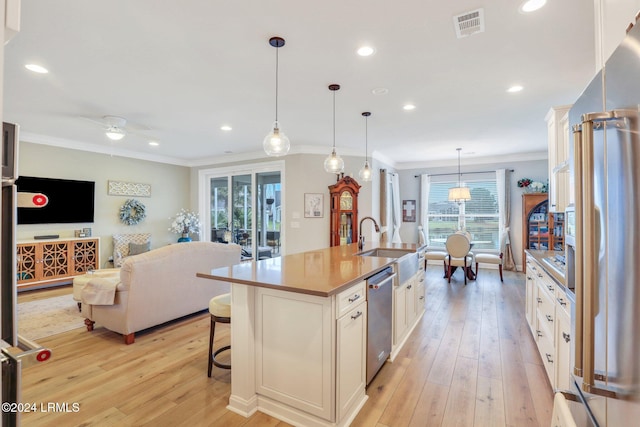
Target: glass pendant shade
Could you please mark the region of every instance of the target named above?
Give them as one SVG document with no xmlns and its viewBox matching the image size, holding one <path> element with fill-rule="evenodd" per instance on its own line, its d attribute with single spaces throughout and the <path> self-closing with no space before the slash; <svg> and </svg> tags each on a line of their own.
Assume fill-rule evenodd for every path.
<svg viewBox="0 0 640 427">
<path fill-rule="evenodd" d="M 368 156 L 368 117 L 372 114 L 369 112 L 363 112 L 362 115 L 365 119 L 365 161 L 363 167 L 360 169 L 359 174 L 361 181 L 368 182 L 372 180 L 372 172 L 369 164 L 367 154 Z"/>
<path fill-rule="evenodd" d="M 360 169 L 359 174 L 361 181 L 368 182 L 372 180 L 372 174 L 371 169 L 367 160 L 365 160 L 363 167 Z"/>
<path fill-rule="evenodd" d="M 449 189 L 448 200 L 458 202 L 469 200 L 471 199 L 470 190 L 468 187 L 454 187 Z"/>
<path fill-rule="evenodd" d="M 337 174 L 342 172 L 344 169 L 344 162 L 342 158 L 338 156 L 334 148 L 329 156 L 325 159 L 324 164 L 324 168 L 326 172 Z"/>
<path fill-rule="evenodd" d="M 263 142 L 263 149 L 267 155 L 276 157 L 285 155 L 289 152 L 290 148 L 290 142 L 288 137 L 280 130 L 278 126 L 278 122 L 276 121 L 273 126 L 273 130 L 266 136 Z"/>
<path fill-rule="evenodd" d="M 280 37 L 273 37 L 269 39 L 269 44 L 276 49 L 275 97 L 275 119 L 272 131 L 263 139 L 263 149 L 268 156 L 276 157 L 286 155 L 290 149 L 290 142 L 288 137 L 279 129 L 278 116 L 278 52 L 279 48 L 285 45 L 285 40 Z"/>
</svg>

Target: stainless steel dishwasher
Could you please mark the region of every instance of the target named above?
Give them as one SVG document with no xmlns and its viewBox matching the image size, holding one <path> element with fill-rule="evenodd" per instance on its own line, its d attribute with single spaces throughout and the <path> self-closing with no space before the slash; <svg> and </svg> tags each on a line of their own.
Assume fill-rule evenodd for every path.
<svg viewBox="0 0 640 427">
<path fill-rule="evenodd" d="M 367 351 L 366 384 L 368 385 L 384 363 L 390 354 L 392 346 L 392 316 L 393 312 L 392 305 L 393 280 L 396 275 L 392 267 L 388 267 L 367 279 L 368 324 L 367 327 Z"/>
</svg>

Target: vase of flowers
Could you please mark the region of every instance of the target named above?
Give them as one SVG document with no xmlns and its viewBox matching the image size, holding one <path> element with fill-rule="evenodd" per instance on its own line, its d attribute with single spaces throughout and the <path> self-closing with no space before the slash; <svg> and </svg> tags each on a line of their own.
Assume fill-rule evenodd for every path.
<svg viewBox="0 0 640 427">
<path fill-rule="evenodd" d="M 182 235 L 177 242 L 189 242 L 193 239 L 189 236 L 193 233 L 199 233 L 200 229 L 200 223 L 198 214 L 189 210 L 181 209 L 173 219 L 169 231 Z"/>
</svg>

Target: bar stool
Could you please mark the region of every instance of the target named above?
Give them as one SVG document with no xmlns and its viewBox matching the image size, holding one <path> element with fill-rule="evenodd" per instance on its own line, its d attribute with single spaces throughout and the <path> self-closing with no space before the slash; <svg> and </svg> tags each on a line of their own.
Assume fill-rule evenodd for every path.
<svg viewBox="0 0 640 427">
<path fill-rule="evenodd" d="M 211 317 L 211 321 L 209 345 L 208 372 L 208 377 L 211 377 L 212 369 L 212 365 L 225 369 L 231 369 L 231 365 L 221 363 L 216 360 L 216 356 L 223 351 L 230 350 L 231 346 L 229 345 L 220 348 L 214 352 L 213 347 L 215 328 L 216 322 L 225 323 L 231 323 L 231 307 L 230 303 L 231 293 L 226 293 L 212 298 L 209 303 L 209 310 Z"/>
</svg>

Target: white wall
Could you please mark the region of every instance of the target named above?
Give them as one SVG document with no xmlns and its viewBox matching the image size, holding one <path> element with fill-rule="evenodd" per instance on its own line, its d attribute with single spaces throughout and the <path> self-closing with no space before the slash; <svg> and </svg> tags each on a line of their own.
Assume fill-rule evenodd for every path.
<svg viewBox="0 0 640 427">
<path fill-rule="evenodd" d="M 542 160 L 529 160 L 517 162 L 477 164 L 464 167 L 463 172 L 485 171 L 503 168 L 515 170 L 511 175 L 511 221 L 510 234 L 514 259 L 517 267 L 522 265 L 522 189 L 517 187 L 517 181 L 522 178 L 528 178 L 545 183 L 547 182 L 548 170 L 547 159 Z M 415 199 L 418 205 L 419 213 L 421 208 L 420 199 L 420 179 L 414 176 L 426 173 L 432 174 L 447 173 L 457 173 L 457 166 L 450 167 L 409 169 L 399 171 L 400 179 L 401 199 Z M 417 227 L 420 223 L 422 217 L 418 214 L 416 223 L 403 223 L 401 230 L 401 236 L 404 242 L 418 242 Z M 456 179 L 456 175 L 452 175 L 452 179 Z"/>
<path fill-rule="evenodd" d="M 95 190 L 95 212 L 94 223 L 76 224 L 53 224 L 19 225 L 17 229 L 17 240 L 32 239 L 34 235 L 49 234 L 58 234 L 62 237 L 73 237 L 75 229 L 91 227 L 93 236 L 99 236 L 101 243 L 101 266 L 105 267 L 108 257 L 113 253 L 111 235 L 117 233 L 152 233 L 152 248 L 163 246 L 176 241 L 178 236 L 168 231 L 171 222 L 169 218 L 173 216 L 182 208 L 189 208 L 189 168 L 153 162 L 31 143 L 21 142 L 19 149 L 19 174 L 26 176 L 94 181 L 96 185 Z M 151 197 L 111 196 L 107 194 L 109 180 L 151 184 Z M 128 226 L 119 221 L 119 209 L 128 198 L 135 198 L 146 206 L 147 218 L 138 225 Z"/>
</svg>

